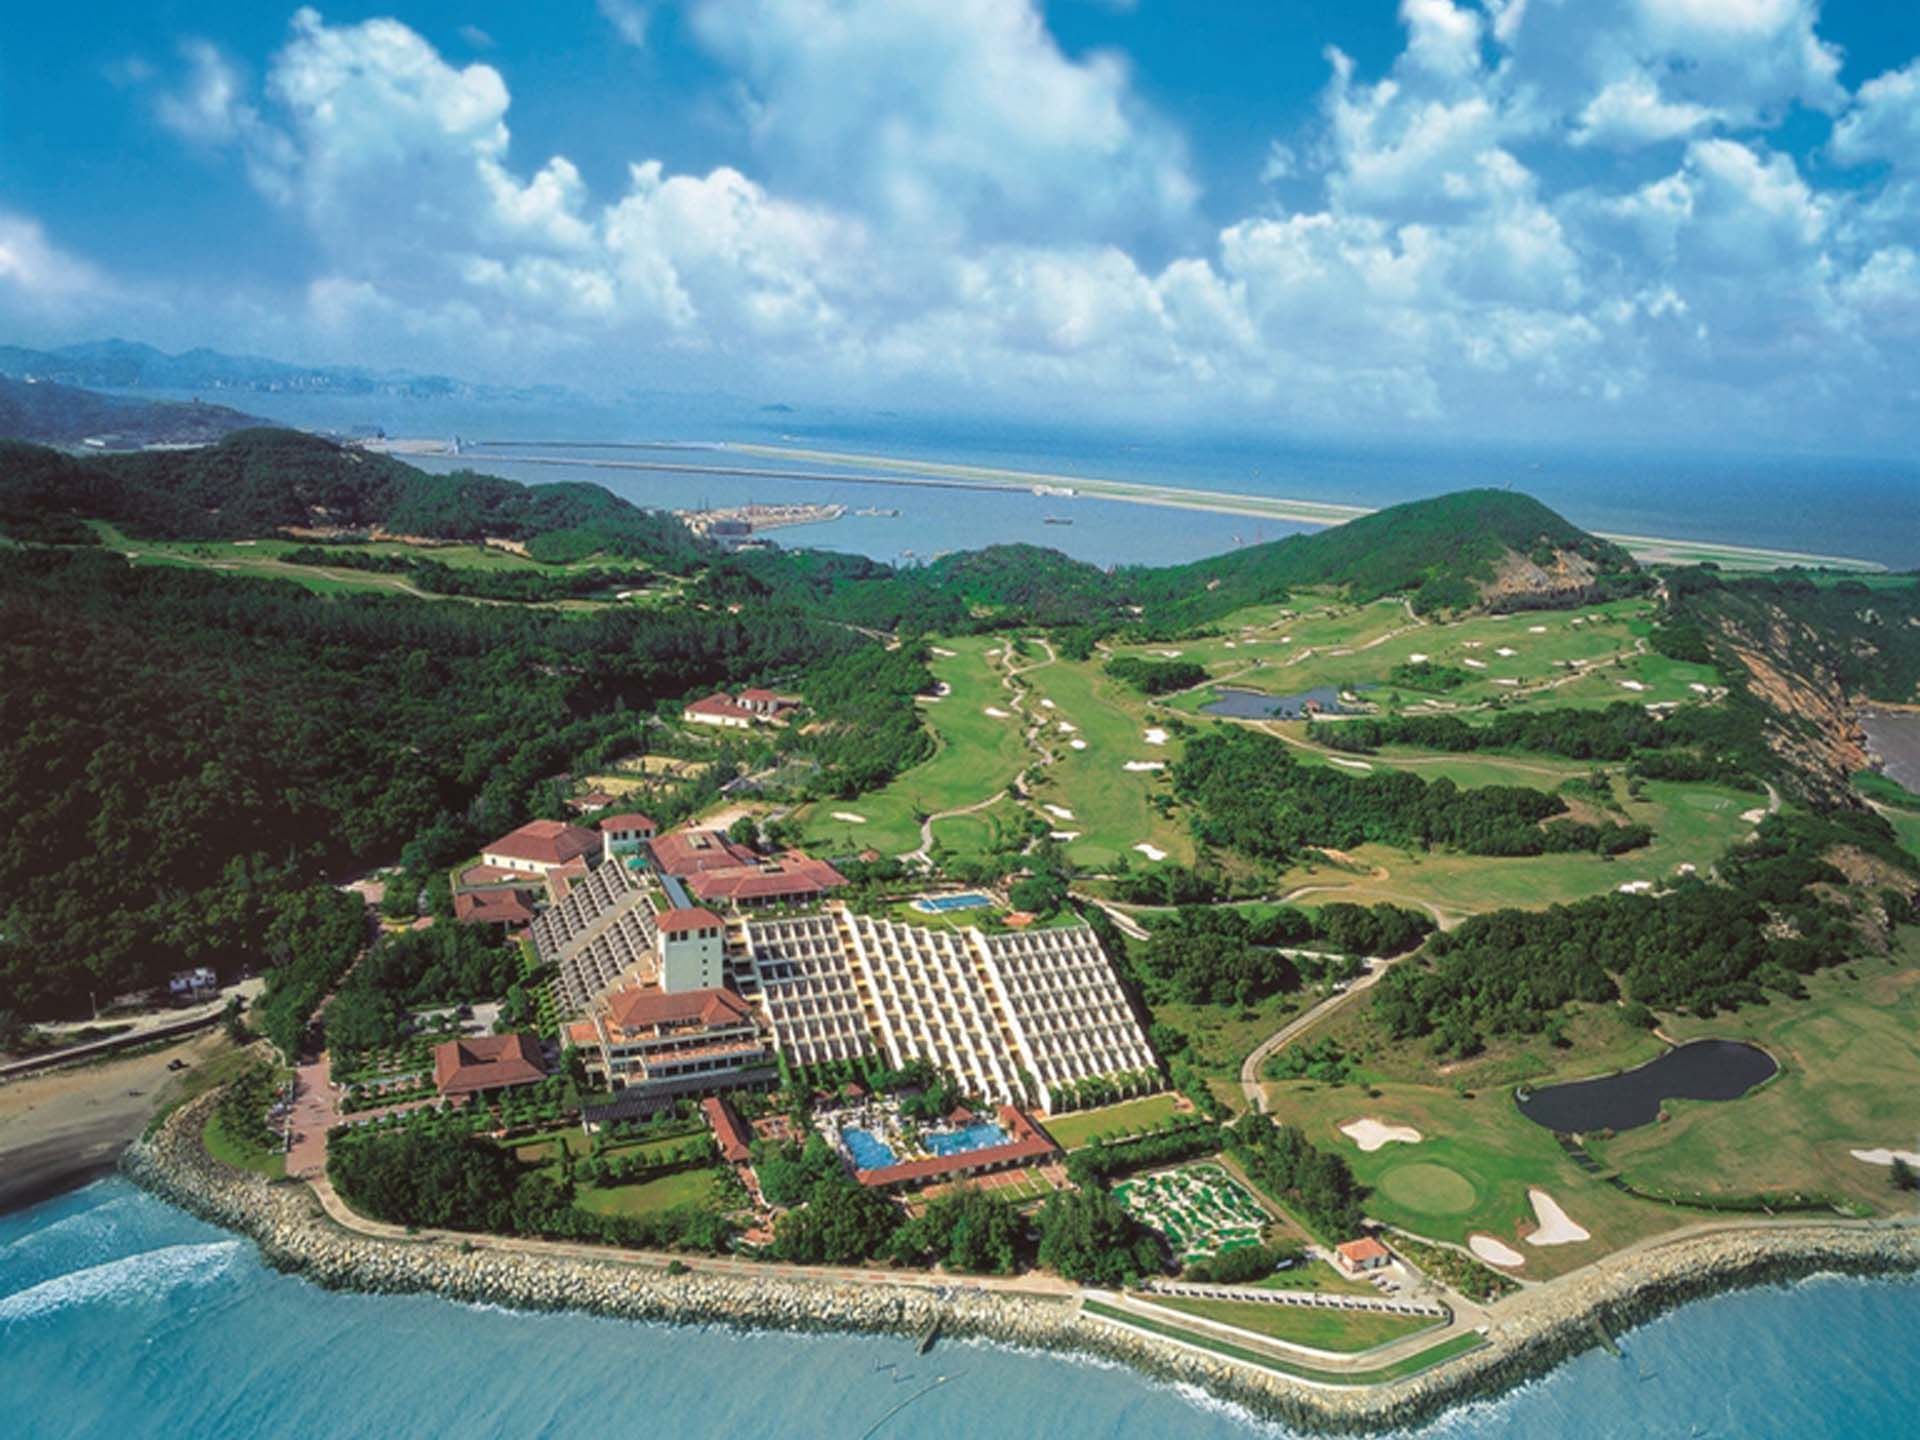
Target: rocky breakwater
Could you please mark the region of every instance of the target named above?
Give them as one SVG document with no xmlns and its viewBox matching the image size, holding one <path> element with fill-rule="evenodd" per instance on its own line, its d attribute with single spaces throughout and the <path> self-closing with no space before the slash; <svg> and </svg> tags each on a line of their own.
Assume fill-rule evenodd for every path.
<svg viewBox="0 0 1920 1440">
<path fill-rule="evenodd" d="M 1910 1228 L 1798 1227 L 1680 1241 L 1522 1296 L 1492 1325 L 1484 1347 L 1407 1380 L 1376 1384 L 1307 1379 L 1208 1353 L 1088 1315 L 1069 1297 L 990 1290 L 963 1282 L 942 1286 L 849 1281 L 768 1266 L 766 1273 L 691 1258 L 686 1273 L 670 1273 L 668 1256 L 563 1253 L 579 1249 L 482 1237 L 366 1233 L 334 1222 L 308 1187 L 234 1171 L 209 1158 L 200 1138 L 215 1095 L 186 1105 L 126 1153 L 122 1166 L 137 1183 L 207 1220 L 253 1237 L 269 1264 L 324 1287 L 378 1293 L 431 1292 L 455 1299 L 527 1310 L 571 1310 L 636 1320 L 767 1329 L 848 1331 L 918 1336 L 937 1322 L 943 1335 L 1114 1360 L 1171 1383 L 1191 1384 L 1262 1417 L 1309 1429 L 1355 1432 L 1400 1428 L 1421 1422 L 1464 1400 L 1498 1394 L 1597 1344 L 1662 1311 L 1712 1291 L 1829 1270 L 1857 1273 L 1920 1268 L 1920 1237 Z"/>
</svg>

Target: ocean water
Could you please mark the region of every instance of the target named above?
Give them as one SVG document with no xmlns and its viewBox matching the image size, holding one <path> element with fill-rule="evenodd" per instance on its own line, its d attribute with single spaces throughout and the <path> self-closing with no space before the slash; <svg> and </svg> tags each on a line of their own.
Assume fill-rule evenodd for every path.
<svg viewBox="0 0 1920 1440">
<path fill-rule="evenodd" d="M 379 425 L 390 435 L 489 441 L 759 443 L 1379 507 L 1474 486 L 1510 487 L 1531 493 L 1588 530 L 1720 542 L 1867 559 L 1900 570 L 1920 566 L 1920 464 L 1912 460 L 1769 454 L 1690 454 L 1631 447 L 1564 449 L 1452 444 L 1315 444 L 1282 435 L 1212 430 L 1011 422 L 873 412 L 775 409 L 733 396 L 644 396 L 622 405 L 395 400 L 240 393 L 215 397 L 283 423 L 340 430 Z M 891 561 L 1013 540 L 1047 545 L 1093 563 L 1174 563 L 1293 533 L 1296 526 L 1112 502 L 831 482 L 693 476 L 524 465 L 490 457 L 465 464 L 534 483 L 568 479 L 598 482 L 638 503 L 673 508 L 764 501 L 813 501 L 900 508 L 900 518 L 855 518 L 772 533 L 782 543 L 856 552 Z M 697 453 L 672 457 L 694 463 L 790 465 L 726 454 Z M 1045 526 L 1047 514 L 1071 515 L 1074 526 Z"/>
<path fill-rule="evenodd" d="M 1286 1436 L 1225 1406 L 1118 1368 L 973 1344 L 944 1344 L 925 1358 L 897 1339 L 737 1334 L 554 1315 L 526 1315 L 432 1299 L 331 1294 L 263 1267 L 251 1245 L 179 1212 L 115 1179 L 0 1219 L 0 1434 L 24 1440 L 275 1437 L 787 1437 L 907 1436 L 951 1440 Z M 1623 1359 L 1596 1352 L 1501 1400 L 1472 1406 L 1425 1429 L 1429 1436 L 1604 1440 L 1620 1437 L 1790 1437 L 1794 1440 L 1893 1440 L 1920 1434 L 1920 1283 L 1818 1279 L 1700 1302 L 1625 1337 Z"/>
</svg>

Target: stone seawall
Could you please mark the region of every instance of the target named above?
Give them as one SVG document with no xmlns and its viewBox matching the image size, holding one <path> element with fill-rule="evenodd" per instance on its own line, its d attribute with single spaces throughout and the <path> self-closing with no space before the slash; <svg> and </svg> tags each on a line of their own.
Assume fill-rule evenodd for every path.
<svg viewBox="0 0 1920 1440">
<path fill-rule="evenodd" d="M 937 1321 L 945 1338 L 975 1337 L 1023 1348 L 1070 1352 L 1124 1363 L 1166 1382 L 1191 1384 L 1260 1416 L 1304 1429 L 1361 1432 L 1411 1426 L 1469 1399 L 1492 1398 L 1604 1340 L 1686 1301 L 1723 1290 L 1829 1272 L 1868 1274 L 1920 1269 L 1920 1231 L 1911 1226 L 1799 1225 L 1711 1235 L 1663 1246 L 1555 1285 L 1489 1328 L 1487 1346 L 1420 1375 L 1388 1384 L 1344 1387 L 1310 1382 L 1204 1354 L 1082 1314 L 1070 1299 L 985 1290 L 959 1282 L 943 1291 L 791 1276 L 667 1272 L 663 1262 L 622 1256 L 588 1258 L 434 1237 L 383 1239 L 344 1228 L 327 1216 L 309 1188 L 234 1171 L 210 1159 L 199 1139 L 215 1094 L 178 1109 L 153 1135 L 129 1148 L 122 1166 L 135 1182 L 204 1219 L 251 1236 L 270 1265 L 324 1287 L 378 1293 L 435 1293 L 454 1299 L 528 1310 L 569 1310 L 638 1320 L 765 1329 L 847 1331 L 917 1336 Z"/>
</svg>

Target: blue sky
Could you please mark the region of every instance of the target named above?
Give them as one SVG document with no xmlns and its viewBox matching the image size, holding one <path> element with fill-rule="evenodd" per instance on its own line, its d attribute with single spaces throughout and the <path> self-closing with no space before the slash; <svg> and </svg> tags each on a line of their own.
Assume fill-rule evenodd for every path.
<svg viewBox="0 0 1920 1440">
<path fill-rule="evenodd" d="M 1092 423 L 1223 424 L 1296 435 L 1756 446 L 1908 453 L 1920 420 L 1920 7 L 1861 0 L 578 0 L 325 5 L 100 1 L 14 7 L 0 27 L 0 339 L 37 345 L 105 335 L 590 389 L 705 389 L 842 406 L 887 405 Z"/>
</svg>

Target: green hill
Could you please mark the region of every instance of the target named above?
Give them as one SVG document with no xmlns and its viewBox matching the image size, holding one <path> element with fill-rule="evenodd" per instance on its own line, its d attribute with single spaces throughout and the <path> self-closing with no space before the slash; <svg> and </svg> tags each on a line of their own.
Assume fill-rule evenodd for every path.
<svg viewBox="0 0 1920 1440">
<path fill-rule="evenodd" d="M 599 486 L 580 484 L 530 486 L 469 472 L 436 476 L 393 458 L 343 446 L 320 437 L 291 430 L 251 428 L 199 449 L 76 457 L 0 441 L 0 522 L 24 538 L 54 538 L 49 528 L 81 517 L 108 520 L 141 537 L 159 539 L 224 539 L 260 537 L 293 527 L 457 540 L 504 539 L 526 542 L 535 558 L 564 562 L 596 553 L 673 565 L 695 560 L 704 550 L 675 518 L 632 505 Z"/>
<path fill-rule="evenodd" d="M 115 449 L 156 443 L 202 444 L 262 422 L 237 410 L 218 405 L 126 399 L 47 381 L 31 382 L 0 376 L 0 437 L 52 445 L 76 445 L 93 439 Z"/>
<path fill-rule="evenodd" d="M 717 577 L 721 598 L 776 595 L 866 626 L 951 629 L 984 619 L 1011 618 L 1058 626 L 1136 619 L 1149 630 L 1204 624 L 1243 606 L 1279 600 L 1302 587 L 1331 587 L 1358 601 L 1405 593 L 1420 612 L 1575 603 L 1640 581 L 1627 552 L 1587 534 L 1530 496 L 1484 488 L 1395 506 L 1340 526 L 1173 567 L 1130 567 L 1109 571 L 1033 545 L 1004 545 L 948 556 L 921 567 L 892 571 L 873 562 L 840 557 L 767 554 L 730 559 Z"/>
<path fill-rule="evenodd" d="M 1623 549 L 1584 532 L 1531 496 L 1503 490 L 1476 489 L 1394 506 L 1320 532 L 1283 539 L 1183 566 L 1152 572 L 1155 598 L 1164 606 L 1192 608 L 1195 594 L 1207 597 L 1201 608 L 1214 614 L 1275 598 L 1303 586 L 1341 586 L 1352 600 L 1365 601 L 1389 594 L 1407 594 L 1420 612 L 1488 605 L 1495 609 L 1576 597 L 1637 568 Z"/>
</svg>

